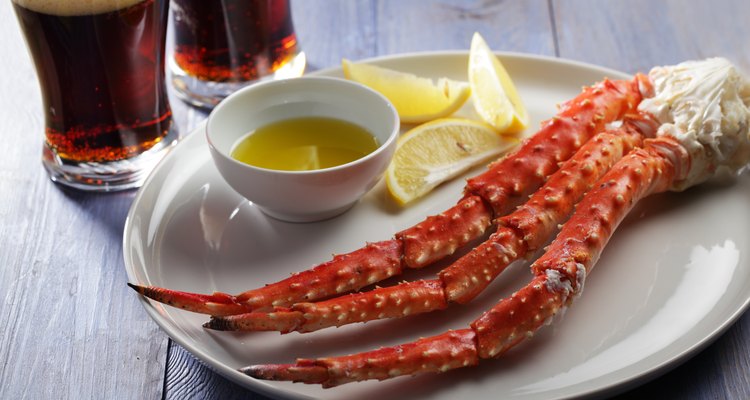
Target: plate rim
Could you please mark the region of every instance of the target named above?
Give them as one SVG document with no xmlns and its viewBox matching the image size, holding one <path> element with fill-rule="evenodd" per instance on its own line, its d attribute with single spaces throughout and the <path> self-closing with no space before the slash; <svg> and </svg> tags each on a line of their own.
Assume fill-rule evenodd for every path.
<svg viewBox="0 0 750 400">
<path fill-rule="evenodd" d="M 572 394 L 559 395 L 555 398 L 565 398 L 571 396 L 608 396 L 618 394 L 657 378 L 686 362 L 720 338 L 750 307 L 750 293 L 747 293 L 743 302 L 718 325 L 699 340 L 676 354 L 637 374 L 594 388 L 585 388 Z M 150 318 L 173 340 L 194 356 L 196 360 L 218 374 L 243 387 L 274 398 L 315 398 L 288 391 L 260 380 L 249 377 L 215 359 L 204 350 L 187 343 L 179 332 L 175 331 L 170 324 L 160 318 L 159 314 L 150 302 L 144 296 L 137 296 Z M 179 155 L 179 150 L 200 139 L 192 136 L 205 136 L 206 120 L 202 120 L 187 136 L 182 137 L 157 164 L 139 189 L 128 211 L 123 230 L 123 256 L 128 281 L 135 283 L 134 264 L 128 249 L 132 239 L 133 221 L 146 193 L 152 182 L 168 162 Z M 600 72 L 608 78 L 627 79 L 634 75 L 628 73 L 586 62 L 544 55 L 515 52 L 496 51 L 495 54 L 502 58 L 512 58 L 520 61 L 559 64 Z M 408 59 L 447 57 L 468 57 L 469 52 L 465 50 L 449 50 L 447 51 L 426 51 L 392 54 L 356 60 L 363 63 L 378 63 Z M 335 66 L 305 73 L 305 76 L 340 75 L 341 67 Z"/>
</svg>

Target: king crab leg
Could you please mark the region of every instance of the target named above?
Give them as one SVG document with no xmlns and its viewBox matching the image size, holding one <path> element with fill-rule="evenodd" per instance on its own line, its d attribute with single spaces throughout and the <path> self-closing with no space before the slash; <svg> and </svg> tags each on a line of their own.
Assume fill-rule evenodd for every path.
<svg viewBox="0 0 750 400">
<path fill-rule="evenodd" d="M 533 334 L 562 309 L 568 306 L 582 292 L 585 278 L 590 272 L 614 230 L 638 201 L 651 194 L 667 190 L 674 181 L 681 179 L 689 167 L 690 159 L 686 150 L 671 138 L 648 139 L 644 148 L 634 150 L 618 162 L 579 203 L 574 213 L 544 254 L 531 267 L 534 277 L 529 284 L 499 303 L 470 324 L 470 328 L 453 331 L 406 344 L 346 356 L 314 359 L 299 359 L 295 364 L 270 364 L 245 367 L 241 371 L 252 377 L 269 380 L 282 380 L 320 384 L 324 387 L 332 387 L 346 383 L 370 379 L 382 380 L 398 376 L 441 371 L 475 365 L 482 359 L 498 357 Z"/>
<path fill-rule="evenodd" d="M 563 220 L 570 214 L 574 205 L 594 183 L 628 152 L 641 145 L 644 136 L 649 137 L 655 135 L 657 124 L 653 119 L 630 115 L 619 128 L 602 132 L 589 141 L 549 179 L 527 202 L 512 213 L 499 219 L 497 231 L 490 238 L 439 273 L 439 279 L 404 283 L 393 287 L 379 288 L 314 303 L 297 303 L 288 308 L 280 308 L 271 313 L 257 312 L 212 318 L 204 327 L 220 330 L 241 330 L 245 331 L 274 330 L 285 333 L 291 331 L 308 332 L 328 327 L 386 318 L 397 318 L 447 308 L 449 302 L 467 303 L 479 294 L 511 262 L 530 254 L 544 244 Z"/>
<path fill-rule="evenodd" d="M 313 301 L 356 290 L 401 273 L 404 268 L 421 268 L 452 254 L 460 247 L 482 236 L 491 224 L 492 220 L 506 214 L 532 193 L 536 191 L 559 166 L 608 123 L 619 119 L 626 114 L 634 112 L 644 93 L 650 92 L 651 87 L 647 78 L 639 74 L 633 81 L 604 81 L 591 87 L 585 88 L 581 94 L 563 106 L 557 116 L 543 124 L 540 131 L 525 141 L 516 151 L 493 163 L 485 173 L 467 181 L 464 198 L 444 213 L 429 217 L 425 221 L 397 233 L 393 239 L 369 244 L 363 248 L 347 254 L 338 255 L 329 261 L 275 283 L 234 295 L 218 292 L 211 294 L 196 294 L 156 287 L 127 284 L 141 294 L 154 300 L 190 311 L 220 316 L 272 310 L 276 307 L 288 307 L 296 303 Z"/>
</svg>

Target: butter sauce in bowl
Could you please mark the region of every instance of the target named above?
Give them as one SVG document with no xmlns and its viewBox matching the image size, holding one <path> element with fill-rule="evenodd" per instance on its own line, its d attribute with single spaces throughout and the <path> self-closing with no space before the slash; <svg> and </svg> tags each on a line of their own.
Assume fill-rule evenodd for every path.
<svg viewBox="0 0 750 400">
<path fill-rule="evenodd" d="M 224 180 L 237 192 L 252 202 L 268 216 L 291 222 L 312 222 L 337 216 L 350 208 L 378 182 L 390 162 L 395 150 L 400 124 L 399 118 L 393 105 L 382 95 L 360 84 L 342 79 L 322 77 L 303 77 L 286 80 L 263 82 L 243 88 L 225 99 L 209 115 L 206 132 L 212 158 Z M 251 161 L 252 165 L 234 158 L 233 152 L 241 153 L 242 143 L 260 131 L 269 130 L 279 132 L 278 126 L 301 124 L 303 134 L 297 136 L 314 136 L 315 124 L 321 120 L 335 120 L 334 125 L 353 125 L 368 133 L 377 144 L 375 149 L 357 159 L 333 166 L 317 164 L 321 168 L 283 168 Z M 304 148 L 311 145 L 301 141 L 290 157 L 295 161 L 294 152 L 307 163 L 319 153 L 319 149 Z M 281 158 L 282 150 L 262 150 L 251 143 L 249 153 L 257 153 L 272 160 Z M 327 138 L 328 142 L 341 143 L 340 135 L 351 136 L 341 129 L 324 127 L 323 131 L 335 129 L 340 140 Z M 306 120 L 309 127 L 309 134 L 305 133 Z M 271 142 L 285 141 L 276 137 Z"/>
</svg>

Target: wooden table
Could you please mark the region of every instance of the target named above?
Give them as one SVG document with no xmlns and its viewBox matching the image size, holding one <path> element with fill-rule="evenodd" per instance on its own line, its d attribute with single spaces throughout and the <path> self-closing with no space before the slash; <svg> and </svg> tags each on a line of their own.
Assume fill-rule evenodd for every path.
<svg viewBox="0 0 750 400">
<path fill-rule="evenodd" d="M 127 286 L 121 245 L 125 216 L 136 193 L 88 194 L 62 189 L 49 181 L 40 163 L 42 134 L 41 103 L 36 78 L 9 1 L 0 4 L 0 89 L 0 119 L 3 123 L 2 142 L 8 144 L 0 160 L 0 356 L 0 398 L 119 398 L 148 399 L 161 398 L 260 398 L 207 369 L 167 337 L 148 316 L 135 295 Z M 631 73 L 648 70 L 652 66 L 717 55 L 726 57 L 750 74 L 750 23 L 750 3 L 746 0 L 696 1 L 537 0 L 519 1 L 401 1 L 293 1 L 293 13 L 299 38 L 313 70 L 338 65 L 342 57 L 353 59 L 408 52 L 455 49 L 467 50 L 472 32 L 479 31 L 494 49 L 554 56 L 602 65 Z M 712 345 L 687 362 L 654 381 L 625 394 L 620 398 L 750 399 L 750 316 L 746 314 Z M 207 115 L 174 99 L 172 103 L 181 132 L 188 133 Z"/>
</svg>

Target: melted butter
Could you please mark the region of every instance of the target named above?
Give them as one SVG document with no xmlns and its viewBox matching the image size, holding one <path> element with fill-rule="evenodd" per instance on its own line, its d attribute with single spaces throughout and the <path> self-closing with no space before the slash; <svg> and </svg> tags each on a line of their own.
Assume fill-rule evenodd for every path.
<svg viewBox="0 0 750 400">
<path fill-rule="evenodd" d="M 279 121 L 263 126 L 248 134 L 236 144 L 231 153 L 232 157 L 242 162 L 262 168 L 289 171 L 300 171 L 322 169 L 342 165 L 364 157 L 378 148 L 378 143 L 375 137 L 364 128 L 352 123 L 334 118 L 320 117 L 303 117 Z"/>
</svg>

